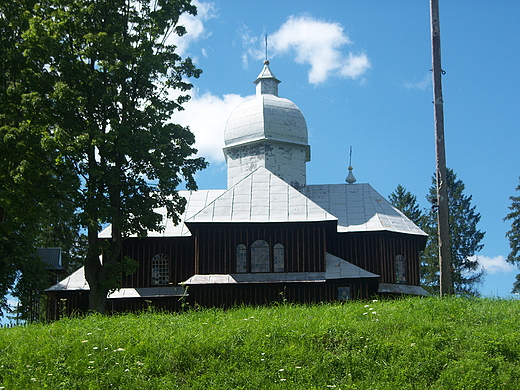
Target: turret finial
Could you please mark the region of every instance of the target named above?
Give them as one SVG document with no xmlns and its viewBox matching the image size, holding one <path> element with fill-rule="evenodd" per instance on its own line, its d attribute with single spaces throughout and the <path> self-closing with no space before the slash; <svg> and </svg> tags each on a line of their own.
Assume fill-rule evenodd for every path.
<svg viewBox="0 0 520 390">
<path fill-rule="evenodd" d="M 356 178 L 354 176 L 352 172 L 353 169 L 352 164 L 352 146 L 350 146 L 350 155 L 349 166 L 348 168 L 349 172 L 345 180 L 348 184 L 352 184 L 356 182 Z"/>
</svg>

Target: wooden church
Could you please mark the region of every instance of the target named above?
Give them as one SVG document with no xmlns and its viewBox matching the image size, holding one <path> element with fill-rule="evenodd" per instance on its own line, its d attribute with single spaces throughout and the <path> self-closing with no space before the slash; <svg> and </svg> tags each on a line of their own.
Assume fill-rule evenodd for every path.
<svg viewBox="0 0 520 390">
<path fill-rule="evenodd" d="M 303 114 L 293 102 L 278 96 L 278 81 L 265 61 L 263 69 L 256 81 L 256 97 L 236 107 L 226 123 L 224 153 L 227 161 L 228 187 L 222 190 L 179 191 L 188 201 L 180 224 L 174 226 L 163 209 L 165 228 L 163 232 L 150 232 L 147 238 L 131 238 L 125 241 L 121 256 L 129 256 L 139 262 L 138 271 L 121 279 L 121 288 L 107 297 L 107 312 L 140 310 L 150 304 L 160 309 L 178 310 L 182 304 L 207 307 L 228 307 L 240 304 L 258 305 L 281 301 L 305 303 L 369 298 L 379 296 L 410 294 L 428 295 L 420 285 L 419 256 L 428 236 L 369 185 L 356 183 L 351 166 L 345 184 L 311 185 L 306 183 L 306 164 L 310 159 L 307 128 Z M 89 288 L 82 268 L 47 290 L 48 295 L 65 304 L 67 311 L 87 310 Z M 109 227 L 99 236 L 110 238 Z"/>
</svg>

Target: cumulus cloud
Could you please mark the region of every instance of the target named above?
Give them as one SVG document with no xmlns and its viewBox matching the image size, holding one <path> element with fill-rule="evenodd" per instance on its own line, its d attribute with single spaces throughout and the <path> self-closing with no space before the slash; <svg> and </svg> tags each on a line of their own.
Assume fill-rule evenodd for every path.
<svg viewBox="0 0 520 390">
<path fill-rule="evenodd" d="M 188 33 L 181 37 L 173 34 L 168 38 L 168 43 L 178 46 L 176 51 L 181 57 L 185 56 L 188 51 L 189 46 L 200 39 L 205 38 L 212 34 L 208 33 L 204 26 L 204 22 L 216 16 L 216 10 L 213 3 L 206 3 L 195 0 L 191 2 L 197 7 L 197 16 L 190 15 L 185 13 L 180 16 L 178 24 L 184 26 Z"/>
<path fill-rule="evenodd" d="M 505 256 L 500 255 L 495 257 L 477 256 L 478 261 L 487 274 L 493 274 L 501 272 L 509 273 L 518 271 L 516 267 L 507 262 Z M 472 256 L 472 261 L 476 256 Z"/>
<path fill-rule="evenodd" d="M 224 131 L 227 120 L 232 111 L 241 103 L 252 98 L 252 96 L 244 97 L 234 94 L 229 94 L 222 97 L 216 96 L 210 93 L 199 95 L 195 90 L 191 100 L 182 106 L 186 109 L 174 114 L 172 120 L 176 123 L 190 127 L 191 131 L 195 134 L 196 140 L 195 146 L 198 150 L 198 156 L 204 156 L 210 163 L 220 164 L 224 162 L 224 156 L 222 150 L 224 146 Z"/>
<path fill-rule="evenodd" d="M 269 57 L 280 55 L 293 54 L 297 63 L 311 65 L 307 76 L 310 84 L 319 84 L 325 82 L 331 77 L 338 77 L 356 79 L 363 75 L 370 67 L 370 61 L 365 53 L 354 54 L 353 52 L 345 53 L 342 48 L 353 43 L 345 33 L 343 28 L 339 23 L 322 21 L 306 15 L 292 16 L 273 34 L 268 39 Z M 260 59 L 265 55 L 263 50 L 250 48 L 247 53 L 255 58 Z M 249 45 L 258 44 L 260 39 L 254 39 L 245 34 L 242 41 Z"/>
</svg>

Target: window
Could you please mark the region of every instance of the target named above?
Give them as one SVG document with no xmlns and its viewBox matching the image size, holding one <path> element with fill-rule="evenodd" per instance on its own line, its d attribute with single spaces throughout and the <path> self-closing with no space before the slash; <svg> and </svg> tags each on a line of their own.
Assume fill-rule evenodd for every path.
<svg viewBox="0 0 520 390">
<path fill-rule="evenodd" d="M 400 254 L 396 256 L 395 261 L 395 267 L 396 283 L 401 284 L 406 284 L 406 262 L 404 256 Z"/>
<path fill-rule="evenodd" d="M 239 273 L 246 273 L 247 271 L 247 249 L 245 245 L 243 244 L 239 244 L 236 249 L 236 272 Z"/>
<path fill-rule="evenodd" d="M 284 255 L 285 255 L 284 251 L 284 247 L 282 244 L 278 243 L 274 245 L 273 254 L 273 268 L 274 272 L 284 272 L 284 261 L 285 263 Z"/>
<path fill-rule="evenodd" d="M 350 287 L 338 287 L 338 300 L 342 301 L 345 300 L 350 300 Z"/>
<path fill-rule="evenodd" d="M 251 246 L 251 272 L 270 272 L 270 251 L 269 244 L 264 240 L 256 240 Z"/>
<path fill-rule="evenodd" d="M 157 254 L 152 258 L 151 271 L 151 285 L 164 285 L 169 283 L 170 279 L 170 264 L 168 256 L 164 254 Z"/>
</svg>

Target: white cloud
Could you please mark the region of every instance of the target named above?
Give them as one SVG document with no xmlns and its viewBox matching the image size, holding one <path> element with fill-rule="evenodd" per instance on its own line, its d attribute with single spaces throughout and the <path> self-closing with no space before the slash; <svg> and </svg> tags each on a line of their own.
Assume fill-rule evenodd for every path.
<svg viewBox="0 0 520 390">
<path fill-rule="evenodd" d="M 508 273 L 513 272 L 517 272 L 517 268 L 506 261 L 505 256 L 499 255 L 500 256 L 491 257 L 481 256 L 477 256 L 478 261 L 487 274 L 493 274 L 501 272 Z M 471 258 L 473 259 L 476 257 L 474 256 Z"/>
<path fill-rule="evenodd" d="M 411 82 L 407 82 L 404 84 L 405 88 L 410 89 L 417 89 L 424 90 L 432 86 L 432 78 L 431 74 L 427 74 L 422 80 Z"/>
<path fill-rule="evenodd" d="M 199 97 L 196 91 L 192 95 L 192 99 L 183 105 L 185 110 L 175 113 L 172 118 L 173 122 L 178 123 L 184 126 L 189 126 L 196 138 L 195 148 L 198 148 L 198 156 L 204 156 L 210 163 L 220 164 L 224 162 L 224 156 L 222 150 L 224 146 L 224 131 L 227 120 L 232 111 L 241 103 L 252 98 L 252 96 L 244 97 L 234 94 L 229 94 L 221 97 L 206 93 Z"/>
<path fill-rule="evenodd" d="M 207 32 L 204 26 L 204 22 L 216 16 L 216 11 L 213 3 L 206 3 L 195 0 L 191 3 L 197 7 L 197 15 L 195 16 L 185 13 L 180 16 L 178 24 L 184 26 L 188 33 L 181 37 L 174 34 L 168 39 L 168 44 L 173 44 L 177 46 L 176 52 L 182 57 L 185 56 L 188 51 L 189 46 L 200 39 L 207 37 L 212 34 Z"/>
<path fill-rule="evenodd" d="M 292 16 L 273 34 L 268 39 L 269 57 L 291 53 L 295 53 L 295 61 L 300 64 L 307 64 L 311 66 L 308 75 L 309 84 L 319 84 L 325 82 L 331 77 L 339 77 L 356 79 L 363 75 L 370 67 L 370 61 L 365 53 L 355 54 L 350 51 L 347 55 L 342 51 L 343 47 L 353 43 L 345 33 L 343 27 L 338 23 L 322 21 L 306 15 L 301 16 Z M 250 48 L 247 53 L 255 58 L 260 59 L 265 56 L 265 50 Z M 244 43 L 251 46 L 265 41 L 247 36 L 243 38 Z"/>
</svg>

